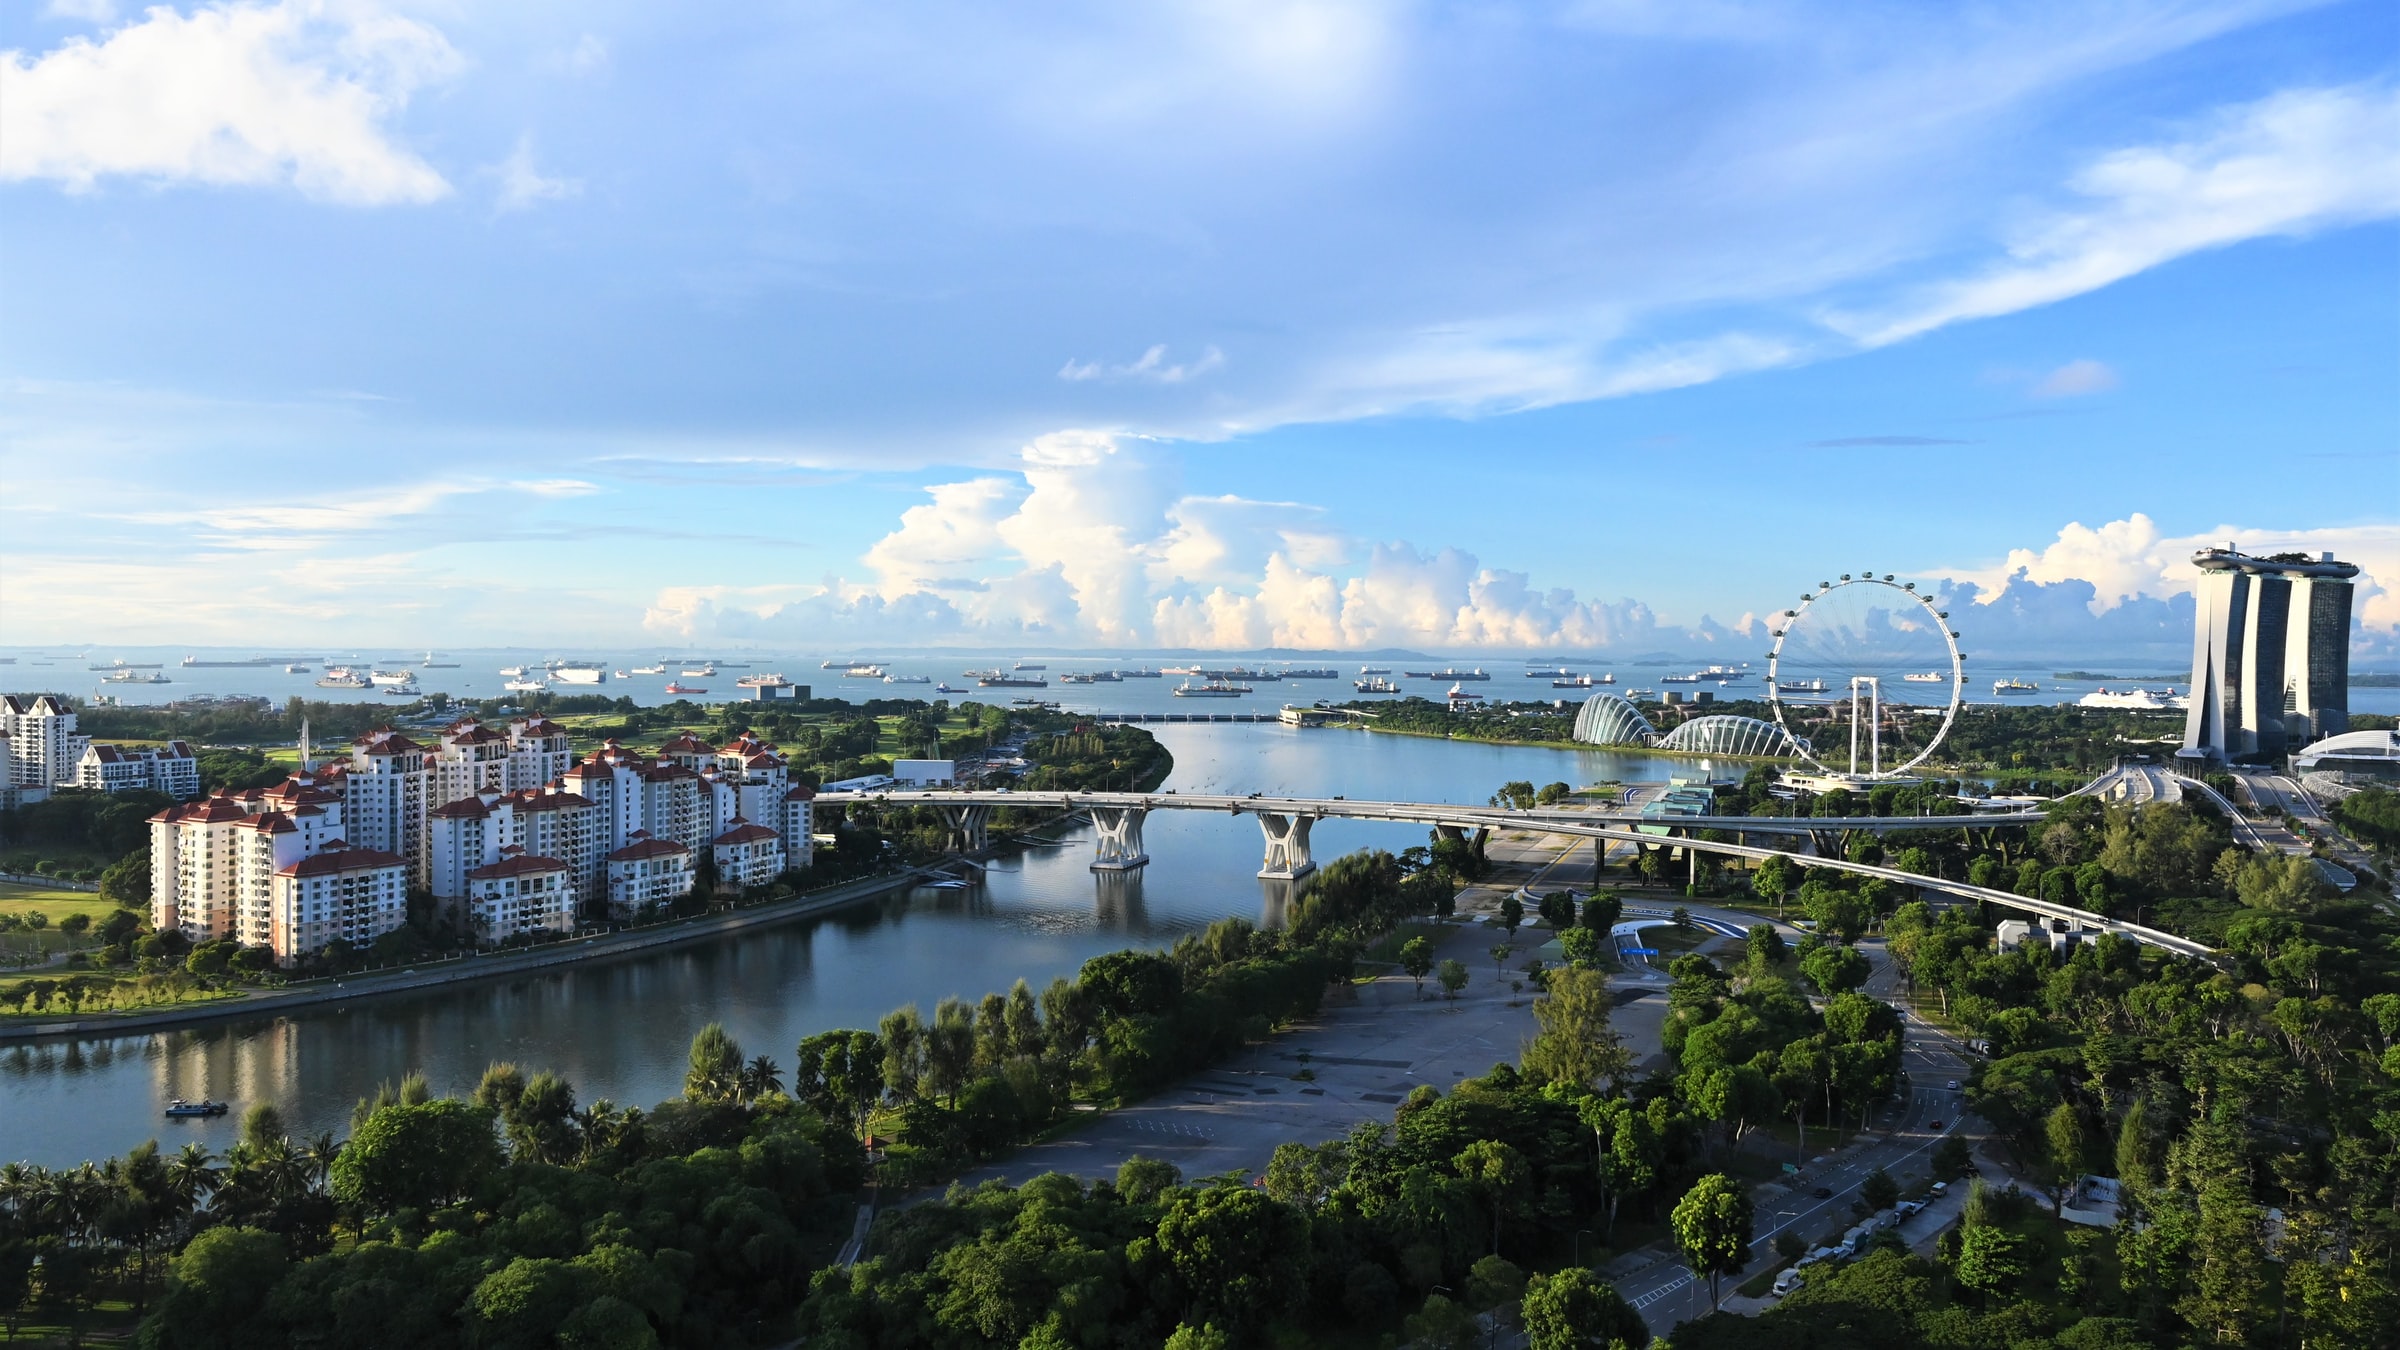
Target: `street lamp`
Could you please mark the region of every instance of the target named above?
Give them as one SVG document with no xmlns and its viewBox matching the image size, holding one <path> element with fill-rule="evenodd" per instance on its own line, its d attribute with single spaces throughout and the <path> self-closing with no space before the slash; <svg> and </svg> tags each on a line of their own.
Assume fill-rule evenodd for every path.
<svg viewBox="0 0 2400 1350">
<path fill-rule="evenodd" d="M 1582 1236 L 1588 1235 L 1593 1231 L 1586 1229 L 1578 1229 L 1574 1236 L 1574 1264 L 1579 1266 L 1583 1264 L 1580 1259 L 1580 1240 Z"/>
</svg>

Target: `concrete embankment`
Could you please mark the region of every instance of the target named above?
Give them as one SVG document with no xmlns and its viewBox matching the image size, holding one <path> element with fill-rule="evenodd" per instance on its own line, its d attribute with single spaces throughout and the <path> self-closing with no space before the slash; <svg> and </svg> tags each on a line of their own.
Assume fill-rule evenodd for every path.
<svg viewBox="0 0 2400 1350">
<path fill-rule="evenodd" d="M 930 867 L 863 879 L 785 900 L 645 928 L 598 935 L 521 950 L 426 962 L 408 971 L 364 974 L 239 998 L 146 1011 L 0 1026 L 0 1044 L 59 1038 L 141 1034 L 215 1021 L 272 1017 L 294 1011 L 463 984 L 509 978 L 649 953 L 713 939 L 736 932 L 820 915 L 869 901 L 924 878 L 948 875 L 944 868 Z"/>
</svg>

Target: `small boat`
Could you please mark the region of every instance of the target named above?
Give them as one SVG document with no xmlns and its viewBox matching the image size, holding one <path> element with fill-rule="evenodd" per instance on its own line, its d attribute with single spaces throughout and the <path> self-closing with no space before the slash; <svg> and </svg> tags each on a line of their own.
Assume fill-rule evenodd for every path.
<svg viewBox="0 0 2400 1350">
<path fill-rule="evenodd" d="M 1993 694 L 2013 694 L 2039 692 L 2040 686 L 2036 683 L 2009 678 L 1994 681 L 1992 688 Z"/>
<path fill-rule="evenodd" d="M 229 1113 L 229 1103 L 206 1099 L 195 1102 L 177 1098 L 171 1100 L 163 1113 L 170 1118 L 196 1118 L 222 1116 Z"/>
<path fill-rule="evenodd" d="M 704 687 L 686 686 L 676 682 L 670 682 L 665 686 L 664 693 L 675 695 L 705 694 L 709 691 Z"/>
<path fill-rule="evenodd" d="M 619 670 L 615 672 L 615 678 L 621 680 L 631 678 L 626 670 Z"/>
<path fill-rule="evenodd" d="M 862 663 L 846 668 L 842 678 L 883 679 L 888 672 L 882 665 L 869 663 Z"/>
<path fill-rule="evenodd" d="M 549 687 L 545 681 L 538 679 L 517 678 L 505 682 L 504 687 L 505 691 L 525 693 L 546 692 Z"/>
<path fill-rule="evenodd" d="M 336 689 L 364 689 L 370 687 L 369 681 L 358 675 L 352 668 L 341 666 L 327 667 L 322 678 L 315 681 L 316 687 Z"/>
<path fill-rule="evenodd" d="M 1644 688 L 1634 688 L 1627 691 L 1627 699 L 1639 699 L 1655 697 L 1656 691 Z"/>
<path fill-rule="evenodd" d="M 950 693 L 963 693 L 970 691 L 966 689 L 950 686 L 945 681 L 935 686 L 935 692 Z"/>
</svg>

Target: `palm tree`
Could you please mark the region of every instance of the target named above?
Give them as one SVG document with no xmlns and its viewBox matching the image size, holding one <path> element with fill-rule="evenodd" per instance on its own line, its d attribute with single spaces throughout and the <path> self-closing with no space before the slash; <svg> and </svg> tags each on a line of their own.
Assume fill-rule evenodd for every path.
<svg viewBox="0 0 2400 1350">
<path fill-rule="evenodd" d="M 322 1191 L 328 1183 L 331 1167 L 338 1157 L 343 1145 L 335 1140 L 330 1130 L 318 1134 L 306 1143 L 301 1152 L 306 1165 L 306 1186 L 313 1191 Z"/>
<path fill-rule="evenodd" d="M 755 1100 L 769 1092 L 781 1092 L 783 1085 L 780 1069 L 770 1056 L 760 1055 L 751 1060 L 744 1070 L 742 1077 L 742 1095 L 747 1100 Z"/>
</svg>

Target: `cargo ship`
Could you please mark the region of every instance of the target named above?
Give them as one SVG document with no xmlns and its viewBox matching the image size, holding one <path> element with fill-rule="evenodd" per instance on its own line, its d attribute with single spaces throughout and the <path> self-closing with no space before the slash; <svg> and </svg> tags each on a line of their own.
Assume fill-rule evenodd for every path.
<svg viewBox="0 0 2400 1350">
<path fill-rule="evenodd" d="M 1200 697 L 1223 698 L 1237 697 L 1254 692 L 1251 686 L 1232 683 L 1222 679 L 1210 679 L 1197 686 L 1187 681 L 1172 691 L 1175 697 Z"/>
<path fill-rule="evenodd" d="M 1013 675 L 992 674 L 978 678 L 978 686 L 988 688 L 1048 688 L 1047 678 L 1024 678 Z"/>
<path fill-rule="evenodd" d="M 671 695 L 705 694 L 709 691 L 704 687 L 686 686 L 676 682 L 671 682 L 665 686 L 664 692 Z"/>
</svg>

